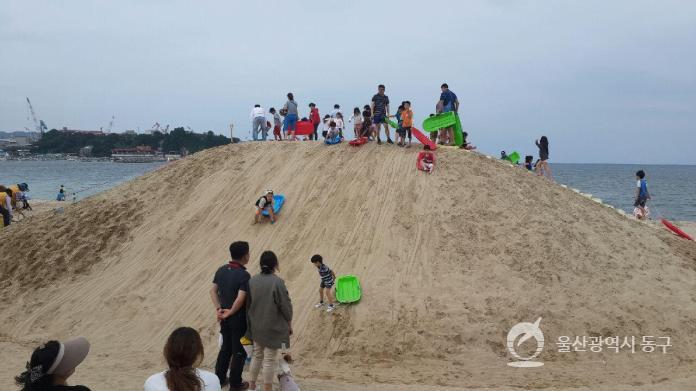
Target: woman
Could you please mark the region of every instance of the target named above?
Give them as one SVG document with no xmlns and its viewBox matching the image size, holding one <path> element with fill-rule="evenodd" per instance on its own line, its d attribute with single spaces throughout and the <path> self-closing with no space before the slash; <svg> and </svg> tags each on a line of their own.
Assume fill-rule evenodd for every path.
<svg viewBox="0 0 696 391">
<path fill-rule="evenodd" d="M 536 146 L 539 148 L 539 162 L 536 167 L 538 176 L 546 175 L 550 179 L 552 179 L 551 171 L 550 167 L 548 163 L 549 155 L 549 145 L 548 140 L 546 136 L 542 136 L 540 139 L 535 141 Z"/>
<path fill-rule="evenodd" d="M 14 378 L 21 391 L 91 391 L 86 386 L 67 386 L 67 379 L 75 372 L 75 368 L 85 359 L 89 351 L 90 343 L 82 336 L 63 343 L 56 341 L 50 341 L 34 350 L 30 360 L 26 365 L 26 371 Z"/>
<path fill-rule="evenodd" d="M 253 341 L 253 356 L 250 371 L 250 390 L 256 390 L 256 381 L 263 365 L 263 391 L 272 391 L 272 385 L 277 363 L 279 349 L 289 347 L 289 338 L 292 333 L 292 305 L 284 281 L 275 274 L 278 270 L 278 261 L 276 255 L 271 251 L 265 251 L 261 256 L 260 261 L 261 273 L 251 278 L 249 282 L 249 294 L 246 302 L 248 326 L 247 337 Z"/>
<path fill-rule="evenodd" d="M 290 139 L 294 141 L 296 140 L 295 134 L 298 118 L 298 106 L 294 99 L 293 93 L 288 93 L 287 96 L 288 100 L 283 107 L 284 112 L 286 112 L 285 119 L 285 126 L 287 130 L 290 135 Z"/>
<path fill-rule="evenodd" d="M 202 363 L 204 355 L 203 345 L 199 334 L 196 330 L 189 327 L 180 327 L 172 332 L 167 341 L 164 348 L 164 356 L 169 368 L 168 370 L 155 374 L 148 378 L 144 385 L 144 391 L 221 391 L 219 378 L 213 373 L 195 368 Z"/>
</svg>

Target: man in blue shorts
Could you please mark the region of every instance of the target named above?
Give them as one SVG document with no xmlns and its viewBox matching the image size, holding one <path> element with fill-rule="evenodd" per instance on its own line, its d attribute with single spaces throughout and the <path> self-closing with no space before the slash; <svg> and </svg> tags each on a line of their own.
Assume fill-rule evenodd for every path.
<svg viewBox="0 0 696 391">
<path fill-rule="evenodd" d="M 377 143 L 381 145 L 380 132 L 380 126 L 384 125 L 385 132 L 387 139 L 387 143 L 394 144 L 390 137 L 389 125 L 384 121 L 389 115 L 389 98 L 385 94 L 385 86 L 381 84 L 378 87 L 378 93 L 373 96 L 371 106 L 373 117 L 373 123 L 376 128 Z"/>
<path fill-rule="evenodd" d="M 441 92 L 440 99 L 437 106 L 442 108 L 442 112 L 453 112 L 458 113 L 459 103 L 458 99 L 455 93 L 449 90 L 447 82 L 441 85 Z M 445 142 L 442 142 L 442 136 L 441 139 L 441 144 L 450 145 L 454 143 L 453 128 L 449 127 L 442 130 L 445 136 Z"/>
</svg>

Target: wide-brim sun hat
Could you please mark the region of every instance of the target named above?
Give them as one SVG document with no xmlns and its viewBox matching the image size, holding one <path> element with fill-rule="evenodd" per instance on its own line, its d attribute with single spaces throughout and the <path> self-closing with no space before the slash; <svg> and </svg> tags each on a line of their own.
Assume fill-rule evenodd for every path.
<svg viewBox="0 0 696 391">
<path fill-rule="evenodd" d="M 64 376 L 71 374 L 78 365 L 84 361 L 90 350 L 90 344 L 85 337 L 78 337 L 61 343 L 58 355 L 52 365 L 46 373 Z"/>
</svg>

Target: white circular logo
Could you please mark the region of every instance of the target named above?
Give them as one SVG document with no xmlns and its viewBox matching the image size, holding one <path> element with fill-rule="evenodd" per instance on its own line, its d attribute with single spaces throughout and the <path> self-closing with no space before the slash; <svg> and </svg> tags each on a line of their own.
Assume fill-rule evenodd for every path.
<svg viewBox="0 0 696 391">
<path fill-rule="evenodd" d="M 535 323 L 521 322 L 512 327 L 507 335 L 507 346 L 508 350 L 513 357 L 517 361 L 509 362 L 508 365 L 514 367 L 535 367 L 544 366 L 543 362 L 537 361 L 532 361 L 543 351 L 544 343 L 544 336 L 539 326 L 540 322 L 542 318 L 540 316 Z M 520 356 L 516 351 L 516 347 L 518 347 L 530 338 L 535 338 L 537 345 L 536 351 L 531 356 L 525 357 Z"/>
</svg>

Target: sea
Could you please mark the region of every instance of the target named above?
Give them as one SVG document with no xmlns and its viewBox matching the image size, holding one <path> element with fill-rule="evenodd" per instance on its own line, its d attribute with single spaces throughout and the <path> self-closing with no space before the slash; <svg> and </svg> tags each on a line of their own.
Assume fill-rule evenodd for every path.
<svg viewBox="0 0 696 391">
<path fill-rule="evenodd" d="M 631 213 L 636 183 L 635 172 L 642 169 L 646 172 L 649 188 L 652 198 L 650 205 L 652 217 L 663 217 L 676 221 L 696 221 L 696 165 L 639 165 L 617 164 L 567 164 L 558 163 L 550 165 L 555 180 L 601 199 L 606 203 Z M 78 200 L 103 191 L 155 169 L 165 163 L 123 163 L 56 160 L 54 161 L 0 161 L 0 184 L 28 183 L 30 188 L 29 195 L 35 199 L 55 199 L 60 186 L 65 185 L 68 200 Z"/>
</svg>

